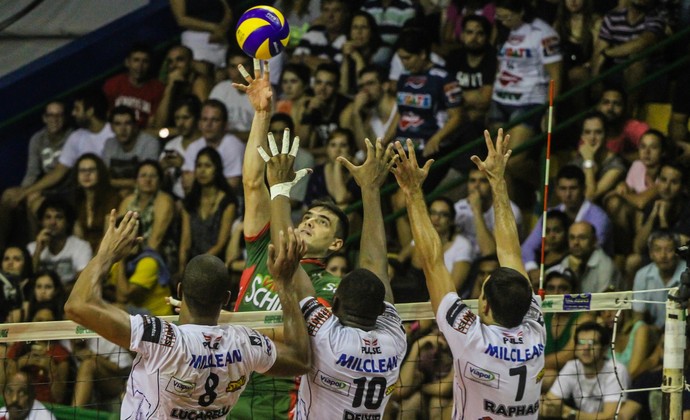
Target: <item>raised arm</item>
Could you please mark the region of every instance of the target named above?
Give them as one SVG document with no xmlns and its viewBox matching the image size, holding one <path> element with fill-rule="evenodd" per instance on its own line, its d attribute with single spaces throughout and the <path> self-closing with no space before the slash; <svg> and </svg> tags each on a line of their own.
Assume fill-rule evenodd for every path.
<svg viewBox="0 0 690 420">
<path fill-rule="evenodd" d="M 360 247 L 360 267 L 368 269 L 378 276 L 384 284 L 386 291 L 385 301 L 393 302 L 393 296 L 387 272 L 387 251 L 386 238 L 380 199 L 380 187 L 385 182 L 387 174 L 397 158 L 397 154 L 393 153 L 392 145 L 384 147 L 381 139 L 377 139 L 375 148 L 371 143 L 369 139 L 365 139 L 367 154 L 367 159 L 362 165 L 356 166 L 343 157 L 338 157 L 337 160 L 350 172 L 362 191 L 363 210 L 364 214 L 362 232 Z"/>
<path fill-rule="evenodd" d="M 238 67 L 248 84 L 232 84 L 239 90 L 245 92 L 255 112 L 243 160 L 242 175 L 245 202 L 244 223 L 245 235 L 250 237 L 258 234 L 270 220 L 270 197 L 264 181 L 265 163 L 257 153 L 257 147 L 265 145 L 270 123 L 272 102 L 272 91 L 270 83 L 268 62 L 264 62 L 263 73 L 259 60 L 254 60 L 254 77 L 250 76 L 242 64 Z"/>
<path fill-rule="evenodd" d="M 109 225 L 96 255 L 89 263 L 79 276 L 65 305 L 65 313 L 66 317 L 83 326 L 123 348 L 130 349 L 131 328 L 129 315 L 120 308 L 105 301 L 102 297 L 101 284 L 113 264 L 127 256 L 140 239 L 136 237 L 138 229 L 138 214 L 133 212 L 127 212 L 119 226 L 115 227 L 116 212 L 112 209 L 109 219 Z"/>
<path fill-rule="evenodd" d="M 300 267 L 300 261 L 306 252 L 306 245 L 296 234 L 293 230 L 289 229 L 287 234 L 283 231 L 279 231 L 279 240 L 269 245 L 269 252 L 267 264 L 269 271 L 276 283 L 278 295 L 281 302 L 283 314 L 283 342 L 275 342 L 277 349 L 277 357 L 275 365 L 266 373 L 277 376 L 300 375 L 309 371 L 311 367 L 311 349 L 309 337 L 299 304 L 301 298 L 299 285 L 296 283 L 300 277 L 297 273 L 305 271 Z M 289 202 L 288 198 L 280 197 Z"/>
<path fill-rule="evenodd" d="M 521 258 L 521 250 L 515 217 L 511 208 L 507 190 L 507 186 L 504 176 L 506 164 L 512 152 L 508 147 L 509 135 L 503 136 L 503 130 L 499 128 L 495 147 L 488 131 L 485 130 L 484 135 L 488 151 L 487 157 L 483 161 L 475 155 L 470 158 L 489 180 L 493 195 L 493 205 L 495 216 L 495 225 L 494 232 L 498 258 L 501 266 L 511 268 L 521 273 L 527 282 L 529 282 L 527 274 Z"/>
<path fill-rule="evenodd" d="M 407 139 L 408 157 L 399 141 L 395 143 L 400 159 L 396 165 L 391 169 L 406 199 L 408 216 L 410 220 L 413 238 L 420 253 L 427 286 L 431 300 L 432 310 L 436 313 L 443 297 L 447 294 L 456 290 L 444 262 L 444 252 L 440 238 L 433 226 L 428 213 L 421 186 L 427 176 L 433 160 L 428 160 L 423 168 L 419 168 L 416 158 L 412 141 Z"/>
</svg>

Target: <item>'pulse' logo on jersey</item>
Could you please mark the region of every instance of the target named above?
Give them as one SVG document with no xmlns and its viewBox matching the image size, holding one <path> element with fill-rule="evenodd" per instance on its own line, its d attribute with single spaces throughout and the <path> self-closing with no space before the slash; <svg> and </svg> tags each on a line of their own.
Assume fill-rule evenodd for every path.
<svg viewBox="0 0 690 420">
<path fill-rule="evenodd" d="M 202 333 L 204 337 L 205 342 L 202 343 L 203 347 L 211 349 L 216 350 L 218 349 L 220 344 L 221 336 L 214 338 L 213 337 L 213 336 Z"/>
<path fill-rule="evenodd" d="M 519 331 L 516 335 L 514 335 L 507 333 L 503 333 L 503 342 L 505 343 L 518 344 L 524 344 L 523 337 L 523 331 Z"/>
<path fill-rule="evenodd" d="M 381 354 L 381 349 L 378 345 L 378 339 L 374 338 L 369 339 L 365 338 L 362 339 L 363 344 L 361 348 L 361 352 L 364 354 Z"/>
</svg>

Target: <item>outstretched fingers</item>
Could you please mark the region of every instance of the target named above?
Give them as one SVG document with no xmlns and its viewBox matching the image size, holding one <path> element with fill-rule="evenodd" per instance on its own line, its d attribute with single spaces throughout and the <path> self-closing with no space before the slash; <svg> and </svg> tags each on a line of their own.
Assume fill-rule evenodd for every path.
<svg viewBox="0 0 690 420">
<path fill-rule="evenodd" d="M 254 58 L 253 61 L 254 74 L 254 78 L 257 79 L 261 78 L 261 63 L 259 59 Z"/>
</svg>

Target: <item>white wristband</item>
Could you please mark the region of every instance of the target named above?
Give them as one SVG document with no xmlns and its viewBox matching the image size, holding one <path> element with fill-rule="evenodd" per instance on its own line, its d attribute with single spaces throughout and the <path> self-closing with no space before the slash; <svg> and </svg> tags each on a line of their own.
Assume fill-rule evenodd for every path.
<svg viewBox="0 0 690 420">
<path fill-rule="evenodd" d="M 290 199 L 290 193 L 291 189 L 294 184 L 293 182 L 286 182 L 277 184 L 270 187 L 270 194 L 272 200 L 279 196 L 284 196 Z"/>
</svg>

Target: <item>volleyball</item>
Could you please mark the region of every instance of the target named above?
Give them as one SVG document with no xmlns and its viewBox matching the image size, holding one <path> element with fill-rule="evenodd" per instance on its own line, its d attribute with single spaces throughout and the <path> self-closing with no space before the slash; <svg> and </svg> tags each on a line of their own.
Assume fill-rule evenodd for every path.
<svg viewBox="0 0 690 420">
<path fill-rule="evenodd" d="M 237 40 L 239 45 L 246 54 L 257 59 L 266 60 L 280 54 L 288 43 L 290 30 L 288 23 L 281 12 L 275 8 L 268 6 L 257 6 L 249 9 L 241 16 L 237 24 L 236 31 Z"/>
</svg>

